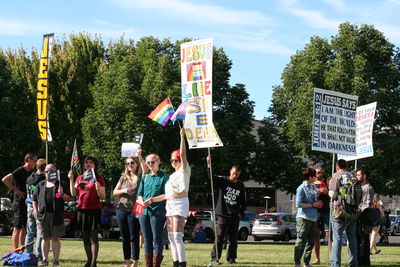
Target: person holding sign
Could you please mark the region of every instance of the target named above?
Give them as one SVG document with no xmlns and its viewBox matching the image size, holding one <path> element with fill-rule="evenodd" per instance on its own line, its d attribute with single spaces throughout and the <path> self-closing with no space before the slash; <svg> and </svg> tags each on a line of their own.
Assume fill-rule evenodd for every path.
<svg viewBox="0 0 400 267">
<path fill-rule="evenodd" d="M 191 170 L 187 161 L 186 153 L 185 134 L 184 127 L 180 131 L 181 140 L 180 143 L 180 149 L 174 150 L 171 154 L 170 162 L 175 171 L 170 177 L 165 186 L 165 198 L 167 199 L 166 208 L 168 238 L 170 242 L 172 255 L 174 264 L 174 267 L 186 267 L 186 254 L 183 239 L 183 235 L 185 223 L 185 219 L 187 218 L 189 210 L 189 202 L 188 195 L 191 171 Z"/>
<path fill-rule="evenodd" d="M 229 264 L 236 264 L 237 252 L 238 242 L 237 244 L 239 223 L 241 218 L 244 218 L 244 212 L 247 206 L 247 202 L 245 188 L 244 184 L 238 179 L 241 174 L 241 168 L 237 165 L 233 165 L 230 170 L 230 174 L 228 177 L 220 176 L 214 176 L 212 179 L 219 191 L 218 200 L 215 211 L 217 218 L 217 248 L 214 243 L 211 253 L 212 264 L 219 264 L 219 260 L 221 256 L 223 244 L 225 237 L 229 235 L 229 246 L 226 257 Z M 211 163 L 212 159 L 211 155 L 208 155 L 206 159 L 207 163 L 207 171 L 210 178 L 211 178 Z"/>
<path fill-rule="evenodd" d="M 160 160 L 158 154 L 151 154 L 146 157 L 146 163 L 142 159 L 141 164 L 142 168 L 145 172 L 141 179 L 137 193 L 138 201 L 143 204 L 144 208 L 143 213 L 139 218 L 140 224 L 144 239 L 144 243 L 146 267 L 160 267 L 163 257 L 163 230 L 165 222 L 166 211 L 165 206 L 165 185 L 169 178 L 169 175 L 159 170 Z"/>
<path fill-rule="evenodd" d="M 128 157 L 125 161 L 125 170 L 118 182 L 113 191 L 113 195 L 119 197 L 116 215 L 121 234 L 123 251 L 125 263 L 125 267 L 137 267 L 138 264 L 140 247 L 139 244 L 139 235 L 140 227 L 139 220 L 136 216 L 133 211 L 136 200 L 138 186 L 140 182 L 141 171 L 140 166 L 140 160 L 143 160 L 141 153 L 141 148 L 138 151 L 138 158 L 134 157 Z M 132 264 L 131 258 L 134 260 Z"/>
<path fill-rule="evenodd" d="M 64 218 L 64 202 L 70 201 L 71 197 L 68 188 L 65 184 L 60 182 L 59 172 L 54 164 L 48 164 L 45 168 L 45 175 L 46 179 L 38 183 L 33 198 L 33 207 L 35 215 L 39 221 L 39 228 L 43 238 L 41 246 L 42 246 L 42 255 L 43 259 L 40 266 L 48 266 L 48 256 L 50 248 L 50 240 L 52 241 L 53 261 L 52 266 L 59 266 L 59 258 L 61 246 L 60 239 L 65 235 Z"/>
<path fill-rule="evenodd" d="M 82 233 L 85 252 L 87 257 L 87 261 L 84 267 L 95 267 L 96 265 L 99 247 L 98 236 L 98 230 L 100 229 L 101 211 L 102 207 L 99 199 L 105 199 L 105 181 L 103 177 L 98 175 L 98 168 L 99 164 L 97 158 L 93 156 L 87 156 L 84 162 L 84 173 L 76 178 L 74 183 L 74 175 L 72 171 L 69 172 L 68 176 L 70 180 L 70 189 L 73 196 L 78 196 L 78 212 L 77 216 L 78 222 L 78 226 Z"/>
</svg>

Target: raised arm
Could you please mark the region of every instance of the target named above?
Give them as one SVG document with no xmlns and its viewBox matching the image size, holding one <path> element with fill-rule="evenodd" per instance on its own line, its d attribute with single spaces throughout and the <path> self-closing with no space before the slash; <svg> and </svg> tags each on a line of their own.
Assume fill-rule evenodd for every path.
<svg viewBox="0 0 400 267">
<path fill-rule="evenodd" d="M 140 146 L 138 149 L 138 158 L 140 163 L 141 171 L 142 169 L 142 174 L 148 173 L 149 169 L 145 161 L 145 160 L 142 155 L 142 149 Z"/>
<path fill-rule="evenodd" d="M 181 162 L 183 169 L 186 169 L 187 165 L 188 166 L 186 150 L 185 132 L 185 130 L 186 129 L 182 128 L 180 130 L 181 141 L 180 142 L 180 152 Z"/>
</svg>

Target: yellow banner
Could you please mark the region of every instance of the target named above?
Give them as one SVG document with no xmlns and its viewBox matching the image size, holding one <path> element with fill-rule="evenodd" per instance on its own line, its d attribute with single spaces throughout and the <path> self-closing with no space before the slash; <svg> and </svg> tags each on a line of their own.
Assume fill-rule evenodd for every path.
<svg viewBox="0 0 400 267">
<path fill-rule="evenodd" d="M 43 43 L 42 50 L 40 55 L 39 68 L 38 80 L 37 89 L 37 102 L 38 122 L 38 126 L 41 138 L 43 141 L 47 141 L 49 136 L 48 113 L 48 75 L 52 44 L 53 44 L 54 34 L 47 34 L 43 36 Z"/>
</svg>

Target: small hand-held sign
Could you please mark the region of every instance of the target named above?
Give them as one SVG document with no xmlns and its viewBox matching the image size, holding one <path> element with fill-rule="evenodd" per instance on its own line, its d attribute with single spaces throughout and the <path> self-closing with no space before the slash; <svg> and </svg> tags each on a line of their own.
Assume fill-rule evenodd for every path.
<svg viewBox="0 0 400 267">
<path fill-rule="evenodd" d="M 59 172 L 57 171 L 48 171 L 48 181 L 55 181 L 59 180 Z"/>
<path fill-rule="evenodd" d="M 139 202 L 135 202 L 135 204 L 132 212 L 135 214 L 139 215 L 140 217 L 143 213 L 144 206 L 143 204 Z"/>
<path fill-rule="evenodd" d="M 83 175 L 83 181 L 96 182 L 96 178 L 95 173 L 93 168 L 86 170 Z"/>
<path fill-rule="evenodd" d="M 142 144 L 144 134 L 142 133 L 135 133 L 134 138 L 134 143 L 141 144 Z"/>
</svg>

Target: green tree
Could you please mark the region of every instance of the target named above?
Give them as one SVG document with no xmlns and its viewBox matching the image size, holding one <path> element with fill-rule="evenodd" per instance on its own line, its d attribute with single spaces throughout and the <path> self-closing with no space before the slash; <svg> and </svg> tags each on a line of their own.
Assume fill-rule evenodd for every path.
<svg viewBox="0 0 400 267">
<path fill-rule="evenodd" d="M 258 138 L 256 149 L 256 154 L 254 167 L 256 173 L 255 180 L 271 186 L 276 189 L 292 193 L 295 193 L 296 189 L 303 180 L 301 173 L 304 164 L 302 159 L 296 155 L 286 135 L 283 134 L 281 129 L 274 124 L 269 118 L 265 118 L 261 123 L 262 124 L 258 131 Z"/>
<path fill-rule="evenodd" d="M 0 134 L 1 138 L 0 145 L 0 170 L 3 175 L 2 177 L 17 167 L 23 165 L 23 160 L 26 153 L 30 152 L 39 153 L 40 143 L 39 134 L 37 126 L 35 108 L 36 104 L 35 99 L 36 95 L 36 91 L 33 86 L 35 80 L 32 76 L 32 62 L 30 58 L 26 56 L 26 52 L 21 48 L 17 51 L 13 51 L 9 49 L 5 51 L 0 50 L 0 83 L 1 93 L 0 104 L 2 108 L 2 117 L 0 127 Z"/>
<path fill-rule="evenodd" d="M 79 33 L 81 34 L 70 34 L 68 41 L 65 37 L 62 41 L 56 41 L 53 46 L 49 74 L 49 122 L 53 140 L 49 147 L 49 162 L 56 162 L 58 167 L 65 171 L 69 169 L 74 140 L 77 137 L 78 148 L 82 143 L 81 120 L 84 116 L 88 108 L 92 106 L 93 102 L 92 94 L 88 88 L 93 84 L 105 56 L 105 49 L 100 37 L 91 38 L 89 34 Z"/>
<path fill-rule="evenodd" d="M 399 189 L 398 185 L 394 185 L 394 181 L 398 176 L 397 165 L 399 161 L 394 160 L 389 153 L 391 144 L 398 142 L 400 120 L 399 105 L 400 89 L 398 82 L 400 77 L 398 49 L 385 38 L 383 34 L 369 25 L 356 26 L 348 23 L 344 23 L 339 26 L 339 33 L 329 41 L 318 37 L 312 37 L 304 49 L 292 56 L 282 75 L 282 85 L 274 87 L 273 98 L 270 109 L 274 123 L 282 127 L 289 140 L 293 145 L 293 149 L 302 156 L 312 159 L 323 158 L 329 163 L 331 155 L 311 150 L 310 139 L 311 141 L 313 88 L 317 87 L 359 96 L 359 105 L 377 101 L 378 105 L 374 134 L 375 156 L 371 158 L 360 160 L 360 167 L 371 170 L 373 179 L 380 180 L 384 187 L 376 184 L 377 191 L 390 194 Z M 379 167 L 383 165 L 389 168 L 384 171 Z M 399 158 L 398 151 L 390 151 L 396 153 L 394 158 Z"/>
<path fill-rule="evenodd" d="M 133 41 L 125 42 L 122 38 L 119 42 L 110 44 L 108 51 L 108 61 L 101 66 L 101 70 L 91 90 L 93 94 L 93 107 L 89 109 L 82 122 L 84 138 L 84 144 L 83 149 L 85 153 L 97 155 L 103 165 L 103 174 L 113 185 L 118 180 L 123 169 L 123 161 L 121 157 L 121 143 L 126 142 L 132 142 L 134 133 L 140 132 L 144 134 L 143 148 L 145 153 L 156 153 L 160 155 L 164 163 L 169 159 L 169 152 L 178 145 L 179 131 L 177 126 L 169 126 L 163 127 L 147 118 L 151 111 L 166 97 L 170 97 L 177 106 L 180 102 L 179 70 L 176 55 L 172 54 L 175 46 L 168 40 L 160 41 L 152 37 L 147 37 L 139 40 L 135 45 Z M 162 167 L 169 168 L 168 163 Z"/>
</svg>

